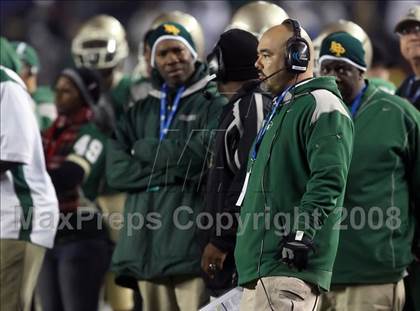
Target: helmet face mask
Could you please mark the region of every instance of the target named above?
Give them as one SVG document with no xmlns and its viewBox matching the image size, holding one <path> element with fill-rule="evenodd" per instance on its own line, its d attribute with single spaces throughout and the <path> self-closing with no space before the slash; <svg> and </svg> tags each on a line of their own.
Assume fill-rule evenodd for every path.
<svg viewBox="0 0 420 311">
<path fill-rule="evenodd" d="M 127 57 L 128 53 L 128 46 L 124 29 L 118 20 L 110 16 L 103 15 L 99 15 L 86 22 L 82 27 L 72 42 L 72 52 L 74 61 L 77 67 L 86 67 L 94 69 L 104 69 L 116 67 L 121 61 Z"/>
<path fill-rule="evenodd" d="M 116 41 L 113 39 L 109 40 L 105 39 L 101 40 L 96 37 L 94 40 L 81 42 L 79 49 L 76 46 L 73 50 L 74 59 L 77 67 L 102 68 L 114 67 L 118 64 L 119 60 L 116 59 Z"/>
</svg>

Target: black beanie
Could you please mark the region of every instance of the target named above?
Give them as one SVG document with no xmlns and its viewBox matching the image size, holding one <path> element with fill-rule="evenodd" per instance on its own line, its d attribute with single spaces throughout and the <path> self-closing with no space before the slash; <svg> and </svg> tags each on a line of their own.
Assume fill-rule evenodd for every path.
<svg viewBox="0 0 420 311">
<path fill-rule="evenodd" d="M 82 97 L 88 105 L 92 107 L 92 106 L 96 105 L 100 97 L 101 91 L 100 87 L 101 83 L 100 76 L 94 71 L 87 68 L 81 67 L 83 68 L 67 68 L 62 71 L 60 75 L 66 76 L 68 78 L 74 83 L 80 92 Z"/>
<path fill-rule="evenodd" d="M 220 37 L 218 44 L 221 50 L 225 69 L 225 81 L 244 81 L 258 78 L 258 72 L 254 65 L 257 59 L 257 55 L 258 39 L 252 34 L 246 31 L 239 29 L 232 29 L 223 33 Z"/>
</svg>

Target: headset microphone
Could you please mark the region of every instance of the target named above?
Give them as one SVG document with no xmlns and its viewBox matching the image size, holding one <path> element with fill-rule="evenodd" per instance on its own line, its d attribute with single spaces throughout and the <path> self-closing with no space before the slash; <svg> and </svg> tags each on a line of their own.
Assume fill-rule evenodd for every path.
<svg viewBox="0 0 420 311">
<path fill-rule="evenodd" d="M 265 81 L 269 79 L 275 75 L 287 69 L 287 68 L 284 67 L 267 76 L 262 79 L 258 80 L 260 81 L 260 83 Z"/>
<path fill-rule="evenodd" d="M 254 90 L 257 87 L 263 82 L 267 80 L 277 74 L 287 69 L 285 68 L 281 68 L 280 70 L 276 71 L 268 76 L 263 78 L 264 79 L 258 79 L 252 80 L 246 83 L 242 86 L 242 89 L 247 92 Z"/>
</svg>

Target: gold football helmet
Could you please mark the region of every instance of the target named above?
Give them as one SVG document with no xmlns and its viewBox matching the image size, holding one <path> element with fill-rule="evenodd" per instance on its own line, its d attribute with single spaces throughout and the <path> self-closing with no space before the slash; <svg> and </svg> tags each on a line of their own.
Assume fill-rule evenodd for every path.
<svg viewBox="0 0 420 311">
<path fill-rule="evenodd" d="M 365 61 L 369 69 L 372 62 L 373 53 L 373 49 L 371 41 L 367 34 L 360 26 L 353 22 L 342 19 L 338 21 L 330 24 L 325 27 L 320 34 L 313 41 L 315 53 L 315 63 L 318 68 L 318 62 L 321 45 L 322 41 L 330 34 L 336 32 L 346 32 L 359 40 L 362 44 L 365 51 Z"/>
<path fill-rule="evenodd" d="M 150 29 L 156 29 L 160 24 L 171 21 L 178 23 L 184 27 L 191 35 L 195 45 L 199 58 L 202 59 L 204 55 L 205 45 L 203 31 L 201 26 L 195 17 L 189 14 L 179 11 L 173 11 L 167 12 L 162 14 L 155 18 L 151 25 Z"/>
<path fill-rule="evenodd" d="M 258 38 L 260 38 L 264 32 L 273 26 L 281 24 L 284 20 L 288 18 L 288 14 L 279 6 L 275 4 L 264 1 L 256 1 L 245 5 L 239 8 L 232 17 L 231 21 L 226 30 L 236 28 L 244 30 L 249 32 L 253 34 Z"/>
<path fill-rule="evenodd" d="M 88 67 L 96 69 L 103 69 L 112 68 L 116 66 L 124 59 L 128 56 L 128 45 L 126 39 L 126 34 L 124 29 L 120 22 L 114 17 L 106 15 L 98 15 L 88 20 L 83 26 L 82 26 L 72 42 L 72 53 L 74 61 L 77 67 Z"/>
</svg>

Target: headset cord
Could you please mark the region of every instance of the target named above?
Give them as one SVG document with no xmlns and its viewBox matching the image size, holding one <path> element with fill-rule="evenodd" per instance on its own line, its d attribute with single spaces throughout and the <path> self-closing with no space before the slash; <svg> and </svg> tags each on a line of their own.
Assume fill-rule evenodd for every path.
<svg viewBox="0 0 420 311">
<path fill-rule="evenodd" d="M 266 231 L 265 224 L 266 226 L 265 220 L 265 216 L 264 219 L 264 225 L 263 236 L 261 241 L 261 245 L 259 257 L 258 270 L 257 268 L 258 275 L 258 279 L 260 280 L 267 299 L 267 301 L 271 310 L 274 311 L 274 309 L 271 301 L 266 289 L 265 285 L 261 276 L 261 269 L 260 271 L 262 260 L 262 256 L 264 247 L 264 243 Z M 267 200 L 267 198 L 265 188 L 265 180 L 267 171 L 265 166 L 261 182 L 262 191 L 264 198 L 264 217 L 268 211 L 269 213 L 269 206 Z M 275 134 L 271 142 L 270 150 L 270 154 L 273 147 L 273 144 L 276 137 L 276 135 Z M 283 224 L 280 218 L 281 224 L 283 228 Z"/>
<path fill-rule="evenodd" d="M 272 303 L 266 289 L 265 285 L 261 276 L 261 269 L 262 257 L 264 246 L 264 240 L 266 231 L 264 227 L 263 235 L 263 237 L 261 241 L 261 246 L 260 250 L 258 267 L 257 271 L 258 275 L 258 279 L 260 280 L 262 286 L 267 299 L 268 304 L 271 310 L 271 311 L 275 311 L 273 307 Z M 265 204 L 264 211 L 266 214 L 267 210 L 266 198 L 264 190 L 264 182 L 262 179 L 262 184 L 264 196 Z M 265 217 L 264 219 L 264 225 L 265 227 Z"/>
<path fill-rule="evenodd" d="M 316 305 L 317 307 L 318 297 L 319 297 L 317 293 L 314 305 L 312 311 L 315 311 Z"/>
<path fill-rule="evenodd" d="M 258 279 L 259 279 L 263 288 L 269 306 L 271 310 L 271 311 L 275 311 L 267 291 L 265 285 L 261 276 L 261 270 L 262 256 L 264 247 L 264 243 L 266 231 L 265 225 L 265 217 L 264 219 L 264 223 L 263 238 L 262 236 L 260 251 L 258 264 L 257 271 L 258 275 Z M 267 171 L 266 169 L 267 163 L 264 169 L 261 183 L 263 195 L 264 197 L 264 211 L 265 215 L 269 210 L 269 207 L 267 203 L 267 199 L 265 191 L 264 183 Z M 274 142 L 277 136 L 278 135 L 274 135 L 274 136 L 271 143 L 270 150 L 270 155 L 272 150 Z M 295 88 L 294 88 L 292 96 L 290 102 L 292 104 L 295 97 Z M 295 77 L 294 85 L 296 85 L 298 77 L 297 73 Z M 318 297 L 317 295 L 314 307 L 315 308 L 317 301 Z M 281 222 L 281 226 L 283 227 L 283 225 Z M 293 303 L 292 305 L 292 311 L 293 309 Z M 286 230 L 286 228 L 283 229 Z"/>
</svg>

